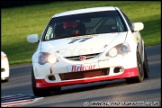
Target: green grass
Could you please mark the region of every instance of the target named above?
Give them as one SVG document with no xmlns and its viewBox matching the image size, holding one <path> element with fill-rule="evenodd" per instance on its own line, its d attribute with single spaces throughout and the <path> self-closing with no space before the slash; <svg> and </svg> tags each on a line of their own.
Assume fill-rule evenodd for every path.
<svg viewBox="0 0 162 108">
<path fill-rule="evenodd" d="M 106 6 L 117 6 L 125 12 L 132 22 L 143 22 L 145 26 L 144 30 L 141 33 L 145 42 L 146 46 L 159 45 L 161 42 L 161 27 L 161 2 L 159 1 L 75 1 L 61 2 L 57 1 L 59 2 L 47 3 L 49 4 L 38 5 L 19 7 L 3 9 L 1 9 L 1 50 L 7 53 L 9 60 L 10 65 L 20 64 L 25 63 L 31 63 L 31 58 L 37 47 L 37 44 L 31 44 L 26 41 L 27 35 L 37 33 L 40 37 L 42 33 L 44 29 L 44 28 L 51 17 L 56 13 L 76 9 L 87 7 Z"/>
</svg>

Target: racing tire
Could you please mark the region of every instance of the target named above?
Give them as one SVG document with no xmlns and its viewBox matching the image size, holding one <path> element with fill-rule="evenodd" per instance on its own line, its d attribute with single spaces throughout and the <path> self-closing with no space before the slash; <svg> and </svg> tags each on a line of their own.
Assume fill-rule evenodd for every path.
<svg viewBox="0 0 162 108">
<path fill-rule="evenodd" d="M 9 81 L 9 77 L 5 78 L 3 81 L 1 78 L 1 82 L 8 82 Z"/>
<path fill-rule="evenodd" d="M 135 83 L 142 82 L 144 78 L 143 64 L 139 53 L 137 50 L 137 60 L 138 72 L 138 76 L 133 78 L 127 78 L 126 81 L 129 85 L 131 83 Z"/>
<path fill-rule="evenodd" d="M 50 89 L 48 88 L 36 88 L 36 83 L 33 71 L 33 68 L 31 74 L 32 78 L 31 76 L 32 83 L 32 87 L 33 93 L 35 96 L 46 96 L 50 95 Z"/>
<path fill-rule="evenodd" d="M 144 61 L 143 66 L 144 74 L 144 78 L 149 78 L 149 72 L 150 74 L 149 70 L 149 66 L 148 63 L 147 54 L 145 50 L 145 47 L 144 49 Z"/>
<path fill-rule="evenodd" d="M 52 90 L 53 91 L 61 91 L 61 87 L 55 87 L 51 88 Z"/>
<path fill-rule="evenodd" d="M 7 78 L 6 77 L 5 82 L 9 82 L 9 78 Z"/>
</svg>

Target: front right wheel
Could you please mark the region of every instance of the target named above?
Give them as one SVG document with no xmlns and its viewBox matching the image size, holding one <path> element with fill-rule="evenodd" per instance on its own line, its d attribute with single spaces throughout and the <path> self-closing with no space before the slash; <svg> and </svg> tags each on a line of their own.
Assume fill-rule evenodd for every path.
<svg viewBox="0 0 162 108">
<path fill-rule="evenodd" d="M 126 81 L 129 85 L 129 83 L 133 83 L 142 82 L 144 78 L 143 64 L 139 53 L 137 49 L 137 62 L 138 72 L 138 76 L 133 78 L 127 78 Z"/>
<path fill-rule="evenodd" d="M 33 69 L 32 70 L 31 74 L 32 86 L 33 94 L 36 96 L 45 96 L 50 95 L 50 89 L 48 88 L 37 88 L 36 85 L 36 81 L 34 76 Z"/>
</svg>

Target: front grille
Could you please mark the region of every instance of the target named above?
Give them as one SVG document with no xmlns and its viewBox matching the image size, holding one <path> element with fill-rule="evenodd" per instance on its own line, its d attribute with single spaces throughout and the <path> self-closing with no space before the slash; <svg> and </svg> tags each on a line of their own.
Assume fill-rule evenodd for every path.
<svg viewBox="0 0 162 108">
<path fill-rule="evenodd" d="M 89 78 L 99 76 L 109 75 L 109 68 L 107 69 L 94 70 L 86 71 L 75 72 L 65 73 L 59 74 L 62 81 L 63 80 L 69 80 L 76 79 Z"/>
<path fill-rule="evenodd" d="M 85 56 L 87 61 L 87 59 L 91 59 L 94 58 L 100 54 L 101 53 L 97 53 L 93 54 L 83 55 L 77 56 L 65 57 L 67 59 L 76 61 L 80 61 L 80 56 Z"/>
</svg>

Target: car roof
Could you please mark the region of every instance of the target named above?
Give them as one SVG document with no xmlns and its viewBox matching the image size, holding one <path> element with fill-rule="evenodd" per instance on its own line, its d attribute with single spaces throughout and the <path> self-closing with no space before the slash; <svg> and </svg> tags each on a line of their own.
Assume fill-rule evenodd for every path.
<svg viewBox="0 0 162 108">
<path fill-rule="evenodd" d="M 103 11 L 109 11 L 119 9 L 117 7 L 111 6 L 106 6 L 108 7 L 104 6 L 106 7 L 98 7 L 86 8 L 74 10 L 63 12 L 56 14 L 51 18 L 57 17 L 69 15 L 79 14 L 84 13 L 98 12 Z"/>
</svg>

